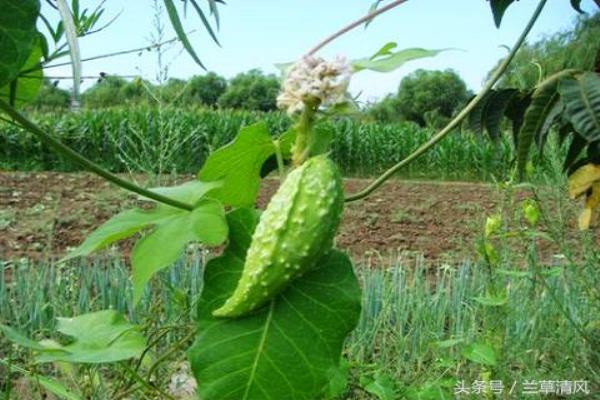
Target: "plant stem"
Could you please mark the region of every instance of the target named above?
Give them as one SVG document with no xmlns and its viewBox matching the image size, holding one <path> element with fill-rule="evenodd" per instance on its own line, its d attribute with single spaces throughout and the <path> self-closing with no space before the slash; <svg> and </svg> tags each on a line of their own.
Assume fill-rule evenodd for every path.
<svg viewBox="0 0 600 400">
<path fill-rule="evenodd" d="M 172 346 L 172 348 L 168 352 L 164 353 L 161 357 L 157 359 L 149 369 L 147 375 L 147 379 L 150 380 L 155 371 L 159 365 L 170 357 L 176 352 L 179 351 L 180 347 L 184 345 L 193 338 L 196 334 L 196 330 L 192 329 L 188 334 Z"/>
<path fill-rule="evenodd" d="M 382 14 L 402 4 L 408 0 L 396 0 L 391 3 L 373 12 L 371 12 L 357 20 L 344 27 L 338 31 L 324 39 L 309 51 L 306 55 L 313 55 L 327 45 L 341 36 L 357 27 L 381 14 Z"/>
<path fill-rule="evenodd" d="M 311 135 L 315 114 L 318 107 L 318 102 L 314 102 L 307 100 L 305 103 L 305 110 L 301 113 L 300 118 L 296 126 L 296 140 L 294 144 L 292 158 L 292 162 L 294 166 L 299 166 L 305 161 L 309 153 L 310 133 Z"/>
<path fill-rule="evenodd" d="M 278 140 L 274 140 L 276 160 L 277 160 L 277 165 L 280 178 L 280 181 L 283 181 L 285 177 L 285 170 L 282 152 L 281 151 L 280 141 Z"/>
<path fill-rule="evenodd" d="M 113 57 L 123 55 L 145 51 L 149 51 L 153 49 L 161 47 L 165 45 L 173 43 L 178 41 L 179 39 L 176 37 L 166 41 L 148 46 L 141 47 L 133 49 L 119 51 L 111 53 L 99 55 L 81 59 L 81 62 L 84 62 Z M 27 70 L 20 72 L 24 74 L 35 71 L 41 68 L 43 69 L 47 69 L 70 65 L 73 63 L 69 61 L 50 65 L 45 65 L 48 63 L 41 63 Z M 189 35 L 197 31 L 193 30 L 186 34 Z M 55 58 L 48 61 L 49 62 L 54 61 Z"/>
<path fill-rule="evenodd" d="M 187 211 L 191 211 L 195 208 L 191 205 L 159 194 L 143 188 L 129 181 L 123 179 L 94 163 L 72 149 L 46 133 L 39 127 L 9 105 L 4 101 L 0 99 L 0 109 L 10 116 L 14 120 L 24 129 L 32 133 L 40 140 L 58 153 L 63 155 L 88 170 L 124 189 L 138 194 L 164 204 Z"/>
<path fill-rule="evenodd" d="M 425 153 L 439 142 L 455 128 L 459 125 L 462 121 L 487 95 L 502 76 L 514 58 L 516 54 L 525 41 L 527 36 L 535 24 L 548 0 L 540 0 L 538 5 L 527 25 L 508 55 L 493 75 L 484 86 L 481 92 L 455 117 L 440 131 L 411 154 L 401 161 L 386 171 L 365 188 L 357 193 L 349 195 L 344 201 L 349 202 L 359 200 L 366 197 L 382 185 L 387 180 L 400 169 L 409 164 L 417 158 Z"/>
</svg>

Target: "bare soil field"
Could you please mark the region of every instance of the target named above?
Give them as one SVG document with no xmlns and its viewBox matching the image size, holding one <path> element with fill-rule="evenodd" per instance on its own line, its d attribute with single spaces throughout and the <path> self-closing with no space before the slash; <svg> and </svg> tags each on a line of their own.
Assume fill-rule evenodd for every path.
<svg viewBox="0 0 600 400">
<path fill-rule="evenodd" d="M 342 226 L 337 239 L 337 245 L 358 257 L 371 254 L 386 254 L 407 251 L 421 253 L 429 261 L 460 260 L 475 257 L 475 243 L 482 230 L 485 219 L 501 201 L 502 194 L 491 185 L 474 183 L 444 182 L 391 181 L 364 200 L 346 205 Z M 71 247 L 77 246 L 88 233 L 126 206 L 134 205 L 137 200 L 123 191 L 90 174 L 0 172 L 0 261 L 22 258 L 43 259 L 60 257 Z M 257 204 L 262 207 L 277 187 L 278 180 L 265 180 Z M 363 187 L 368 181 L 361 179 L 346 179 L 345 184 L 347 192 L 353 192 Z M 549 255 L 554 249 L 542 243 L 540 248 Z M 121 246 L 126 253 L 130 246 L 127 242 Z M 182 182 L 193 177 L 177 177 Z"/>
</svg>

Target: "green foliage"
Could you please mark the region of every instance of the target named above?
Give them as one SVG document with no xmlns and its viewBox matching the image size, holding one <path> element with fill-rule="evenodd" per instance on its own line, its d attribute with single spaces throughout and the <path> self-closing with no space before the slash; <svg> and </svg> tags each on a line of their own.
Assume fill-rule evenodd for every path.
<svg viewBox="0 0 600 400">
<path fill-rule="evenodd" d="M 199 168 L 216 149 L 232 141 L 241 127 L 263 120 L 274 137 L 289 130 L 290 121 L 287 116 L 277 113 L 264 114 L 253 112 L 175 108 L 168 107 L 161 110 L 144 106 L 71 113 L 34 113 L 30 116 L 45 129 L 52 132 L 66 144 L 77 149 L 93 161 L 114 172 L 138 172 L 157 173 L 160 167 L 164 173 L 197 173 Z M 376 174 L 398 162 L 432 136 L 433 132 L 410 123 L 379 124 L 344 119 L 319 123 L 316 128 L 320 135 L 332 137 L 330 149 L 331 156 L 344 174 L 366 176 Z M 513 155 L 511 140 L 503 134 L 495 144 L 467 132 L 451 135 L 429 152 L 401 171 L 398 176 L 406 178 L 426 178 L 488 181 L 507 177 Z M 78 171 L 79 167 L 53 152 L 30 135 L 0 121 L 0 168 L 18 170 L 43 170 Z M 161 156 L 159 150 L 167 134 L 184 143 L 174 151 Z M 541 173 L 547 167 L 547 161 L 543 159 L 539 168 Z M 269 162 L 270 171 L 276 169 L 276 161 Z"/>
<path fill-rule="evenodd" d="M 253 125 L 242 128 L 237 137 L 229 144 L 217 150 L 209 156 L 199 173 L 198 178 L 206 182 L 223 181 L 222 187 L 215 190 L 212 195 L 227 205 L 238 207 L 248 207 L 253 205 L 257 196 L 261 177 L 260 172 L 265 161 L 277 150 L 265 123 L 258 123 Z"/>
<path fill-rule="evenodd" d="M 395 386 L 395 382 L 393 380 L 389 375 L 385 374 L 378 373 L 372 378 L 365 376 L 360 378 L 360 383 L 364 390 L 369 393 L 374 395 L 377 399 L 382 400 L 395 400 L 397 397 Z"/>
<path fill-rule="evenodd" d="M 183 27 L 176 7 L 173 0 L 163 0 L 169 17 L 172 25 L 179 39 L 188 53 L 192 58 L 200 67 L 205 68 L 196 53 L 188 38 L 186 33 Z"/>
<path fill-rule="evenodd" d="M 497 363 L 497 357 L 493 348 L 489 345 L 485 343 L 474 343 L 468 345 L 463 349 L 462 354 L 465 358 L 473 362 L 484 365 L 491 366 L 495 366 Z"/>
<path fill-rule="evenodd" d="M 231 80 L 226 90 L 217 101 L 221 107 L 247 110 L 266 111 L 271 111 L 277 109 L 276 99 L 280 89 L 280 84 L 278 78 L 273 75 L 265 75 L 259 70 L 254 69 L 248 72 L 239 74 Z"/>
<path fill-rule="evenodd" d="M 600 78 L 596 73 L 588 72 L 575 79 L 565 79 L 561 81 L 558 90 L 560 94 L 561 101 L 564 105 L 570 121 L 574 129 L 589 142 L 600 140 Z"/>
<path fill-rule="evenodd" d="M 418 70 L 402 79 L 397 95 L 384 99 L 383 104 L 374 106 L 368 113 L 379 121 L 386 122 L 401 120 L 413 121 L 422 126 L 427 126 L 427 113 L 436 112 L 442 117 L 449 118 L 453 115 L 455 111 L 467 101 L 469 93 L 464 82 L 457 73 L 451 70 L 439 71 L 432 71 Z"/>
<path fill-rule="evenodd" d="M 492 140 L 498 140 L 501 135 L 502 120 L 508 108 L 518 95 L 518 90 L 514 89 L 502 89 L 498 90 L 492 90 L 478 105 L 469 115 L 469 126 L 472 131 L 477 134 L 482 134 L 484 128 Z"/>
<path fill-rule="evenodd" d="M 188 81 L 185 93 L 185 104 L 199 104 L 212 107 L 216 106 L 219 99 L 225 92 L 227 88 L 227 81 L 222 77 L 213 72 L 209 72 L 208 74 L 200 76 L 194 76 Z"/>
<path fill-rule="evenodd" d="M 0 42 L 2 46 L 0 53 L 0 89 L 14 80 L 28 59 L 37 39 L 36 28 L 36 21 L 39 13 L 40 5 L 39 0 L 0 0 L 0 8 L 2 11 L 0 18 L 0 25 L 2 28 L 0 31 Z"/>
<path fill-rule="evenodd" d="M 494 17 L 494 21 L 496 25 L 496 27 L 500 27 L 503 16 L 507 9 L 515 0 L 489 0 L 492 11 Z"/>
<path fill-rule="evenodd" d="M 393 49 L 397 48 L 397 43 L 393 42 L 390 42 L 385 45 L 371 57 L 352 61 L 352 67 L 356 73 L 365 70 L 370 70 L 378 72 L 391 72 L 399 68 L 409 61 L 430 57 L 434 57 L 444 50 L 430 50 L 419 48 L 415 48 L 405 49 L 394 52 Z"/>
<path fill-rule="evenodd" d="M 200 242 L 210 246 L 217 246 L 226 239 L 228 231 L 223 206 L 220 202 L 204 197 L 217 187 L 213 184 L 203 184 L 199 182 L 192 182 L 178 187 L 154 189 L 158 193 L 168 195 L 177 200 L 195 205 L 192 211 L 181 210 L 160 204 L 150 211 L 135 209 L 125 211 L 112 218 L 96 230 L 72 253 L 66 259 L 84 256 L 103 248 L 114 242 L 128 237 L 148 227 L 153 227 L 152 231 L 141 238 L 133 248 L 131 256 L 133 271 L 134 304 L 141 299 L 145 285 L 155 273 L 172 264 L 179 258 L 185 246 L 190 242 Z"/>
<path fill-rule="evenodd" d="M 225 220 L 225 213 L 221 203 L 213 200 L 204 200 L 195 206 L 194 210 L 190 212 L 169 210 L 162 206 L 157 206 L 158 219 L 155 223 L 155 229 L 137 242 L 131 253 L 131 260 L 133 269 L 132 276 L 134 288 L 134 302 L 138 302 L 142 296 L 145 285 L 156 272 L 173 264 L 181 255 L 187 244 L 191 242 L 200 242 L 212 247 L 222 244 L 226 240 L 228 229 Z"/>
<path fill-rule="evenodd" d="M 55 83 L 51 82 L 47 79 L 43 79 L 42 84 L 35 98 L 30 104 L 31 108 L 39 110 L 53 111 L 66 110 L 69 105 L 70 95 L 68 91 L 60 88 L 57 85 L 58 82 Z"/>
<path fill-rule="evenodd" d="M 242 271 L 246 246 L 254 228 L 246 225 L 255 219 L 248 212 L 241 210 L 229 217 L 245 221 L 237 224 L 245 227 L 244 232 L 236 232 L 229 240 L 235 243 L 234 248 L 228 248 L 223 255 L 210 261 L 206 268 L 204 288 L 198 311 L 198 333 L 196 341 L 189 353 L 195 375 L 200 385 L 199 396 L 207 400 L 214 399 L 224 400 L 244 398 L 249 399 L 314 399 L 325 389 L 330 377 L 329 372 L 338 367 L 344 338 L 354 327 L 360 312 L 360 292 L 349 258 L 338 250 L 318 262 L 319 268 L 293 283 L 268 306 L 245 318 L 224 320 L 214 318 L 211 313 L 221 305 L 235 287 Z"/>
<path fill-rule="evenodd" d="M 105 76 L 98 81 L 95 85 L 85 91 L 82 96 L 83 103 L 87 107 L 94 108 L 107 107 L 124 103 L 121 90 L 127 85 L 127 81 L 122 78 L 114 76 Z"/>
<path fill-rule="evenodd" d="M 34 43 L 34 47 L 32 48 L 28 58 L 22 67 L 20 72 L 11 83 L 3 87 L 0 86 L 0 99 L 16 107 L 20 107 L 30 102 L 35 99 L 42 84 L 43 77 L 43 73 L 39 66 L 41 60 L 43 55 L 39 35 Z"/>
<path fill-rule="evenodd" d="M 600 12 L 591 15 L 580 16 L 572 29 L 545 37 L 536 43 L 523 45 L 498 84 L 505 88 L 516 88 L 522 90 L 529 90 L 535 87 L 543 80 L 565 69 L 574 69 L 587 71 L 595 69 L 597 57 L 600 51 L 600 43 L 597 39 L 600 35 Z"/>
<path fill-rule="evenodd" d="M 516 0 L 489 0 L 496 27 L 500 27 L 502 20 L 506 11 Z M 584 12 L 580 9 L 581 0 L 570 0 L 570 3 L 574 10 L 580 13 Z"/>
<path fill-rule="evenodd" d="M 0 325 L 0 330 L 12 341 L 19 345 L 30 348 L 36 352 L 36 362 L 41 363 L 55 362 L 60 361 L 74 363 L 109 363 L 139 357 L 145 348 L 145 340 L 137 327 L 127 322 L 124 317 L 113 310 L 106 310 L 77 316 L 72 318 L 58 318 L 56 331 L 70 338 L 69 344 L 63 345 L 52 340 L 43 340 L 39 342 L 35 342 L 22 336 L 9 327 Z"/>
</svg>

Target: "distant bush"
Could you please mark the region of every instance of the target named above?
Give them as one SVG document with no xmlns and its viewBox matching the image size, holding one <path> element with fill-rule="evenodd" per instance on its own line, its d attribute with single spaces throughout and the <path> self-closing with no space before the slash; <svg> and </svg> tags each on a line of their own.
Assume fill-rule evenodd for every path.
<svg viewBox="0 0 600 400">
<path fill-rule="evenodd" d="M 43 110 L 56 110 L 68 108 L 70 103 L 70 93 L 66 90 L 62 89 L 58 87 L 58 82 L 52 82 L 45 78 L 36 97 L 28 106 L 32 108 Z"/>
<path fill-rule="evenodd" d="M 223 95 L 219 98 L 218 102 L 221 107 L 246 110 L 261 111 L 272 111 L 277 109 L 276 99 L 280 89 L 280 83 L 278 78 L 273 75 L 265 75 L 259 70 L 254 69 L 248 72 L 239 74 L 231 80 L 227 89 Z"/>
</svg>

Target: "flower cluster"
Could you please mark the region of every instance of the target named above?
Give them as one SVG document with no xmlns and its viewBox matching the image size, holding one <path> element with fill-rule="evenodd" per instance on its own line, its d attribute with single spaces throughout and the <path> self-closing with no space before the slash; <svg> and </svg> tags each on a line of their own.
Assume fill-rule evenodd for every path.
<svg viewBox="0 0 600 400">
<path fill-rule="evenodd" d="M 317 100 L 321 106 L 328 106 L 346 102 L 346 94 L 352 72 L 350 65 L 345 58 L 338 57 L 333 61 L 325 61 L 324 59 L 312 56 L 305 56 L 297 62 L 289 69 L 280 94 L 277 99 L 277 103 L 280 108 L 287 110 L 288 115 L 292 115 L 305 109 L 307 101 L 313 102 Z"/>
</svg>

